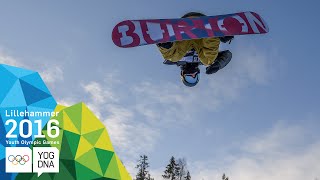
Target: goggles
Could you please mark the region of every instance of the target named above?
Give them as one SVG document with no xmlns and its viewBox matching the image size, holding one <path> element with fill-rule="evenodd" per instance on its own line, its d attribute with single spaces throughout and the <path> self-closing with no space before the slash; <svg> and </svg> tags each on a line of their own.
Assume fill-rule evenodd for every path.
<svg viewBox="0 0 320 180">
<path fill-rule="evenodd" d="M 182 75 L 184 76 L 184 80 L 189 83 L 192 84 L 197 83 L 199 80 L 199 72 L 194 72 L 196 73 L 186 74 Z"/>
</svg>

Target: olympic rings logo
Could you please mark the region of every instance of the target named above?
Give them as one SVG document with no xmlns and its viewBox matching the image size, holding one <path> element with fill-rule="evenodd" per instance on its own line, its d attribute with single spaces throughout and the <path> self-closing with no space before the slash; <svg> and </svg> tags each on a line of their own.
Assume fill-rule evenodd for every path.
<svg viewBox="0 0 320 180">
<path fill-rule="evenodd" d="M 12 163 L 14 165 L 18 165 L 18 163 L 21 165 L 23 165 L 30 160 L 30 157 L 28 155 L 24 155 L 24 156 L 19 155 L 13 156 L 15 155 L 11 155 L 9 156 L 8 157 L 8 161 Z"/>
</svg>

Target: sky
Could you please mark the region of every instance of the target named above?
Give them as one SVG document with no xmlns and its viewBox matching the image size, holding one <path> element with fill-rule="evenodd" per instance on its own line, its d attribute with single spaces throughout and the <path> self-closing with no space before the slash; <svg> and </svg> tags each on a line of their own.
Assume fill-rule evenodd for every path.
<svg viewBox="0 0 320 180">
<path fill-rule="evenodd" d="M 171 156 L 178 158 L 186 158 L 192 179 L 199 180 L 221 179 L 221 175 L 225 172 L 230 179 L 245 180 L 283 180 L 320 179 L 320 95 L 319 51 L 319 28 L 317 10 L 320 4 L 316 1 L 240 1 L 224 1 L 220 0 L 200 1 L 173 1 L 165 0 L 152 2 L 147 0 L 135 1 L 113 0 L 77 1 L 1 1 L 0 12 L 0 63 L 9 64 L 34 70 L 40 73 L 57 101 L 63 105 L 72 105 L 78 102 L 85 102 L 103 122 L 107 128 L 116 151 L 133 177 L 136 173 L 135 165 L 140 154 L 145 154 L 149 156 L 151 175 L 159 180 Z M 119 48 L 113 44 L 111 37 L 112 28 L 119 22 L 127 19 L 176 18 L 190 11 L 197 11 L 210 15 L 225 14 L 243 11 L 254 11 L 259 13 L 269 25 L 270 32 L 265 35 L 239 36 L 229 45 L 221 45 L 220 50 L 229 49 L 233 54 L 233 59 L 227 67 L 215 74 L 208 76 L 203 72 L 199 84 L 193 88 L 185 87 L 180 81 L 178 67 L 162 65 L 162 56 L 154 45 L 125 49 Z"/>
</svg>

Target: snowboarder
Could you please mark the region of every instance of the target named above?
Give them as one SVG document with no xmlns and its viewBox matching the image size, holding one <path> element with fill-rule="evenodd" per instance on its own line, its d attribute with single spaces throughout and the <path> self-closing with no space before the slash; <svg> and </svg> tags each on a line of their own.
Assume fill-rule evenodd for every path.
<svg viewBox="0 0 320 180">
<path fill-rule="evenodd" d="M 174 65 L 180 66 L 181 70 L 180 76 L 182 81 L 185 86 L 191 87 L 195 86 L 199 81 L 200 76 L 200 72 L 199 65 L 201 64 L 206 66 L 206 74 L 212 74 L 223 68 L 230 62 L 232 57 L 232 53 L 228 50 L 219 52 L 219 48 L 220 42 L 226 43 L 231 41 L 235 36 L 224 36 L 226 37 L 214 38 L 209 38 L 190 40 L 178 41 L 174 42 L 158 43 L 157 45 L 164 59 L 165 59 L 164 64 L 171 65 L 176 64 Z M 181 18 L 190 18 L 194 17 L 207 16 L 197 12 L 191 12 L 186 14 Z"/>
</svg>

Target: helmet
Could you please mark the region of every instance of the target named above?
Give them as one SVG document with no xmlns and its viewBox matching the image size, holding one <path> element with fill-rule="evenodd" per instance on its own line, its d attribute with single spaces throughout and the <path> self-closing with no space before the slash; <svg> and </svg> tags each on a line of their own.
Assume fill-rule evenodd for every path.
<svg viewBox="0 0 320 180">
<path fill-rule="evenodd" d="M 207 16 L 205 14 L 197 12 L 190 12 L 186 14 L 181 17 L 182 18 L 195 17 Z"/>
<path fill-rule="evenodd" d="M 198 64 L 194 63 L 187 63 L 187 64 L 181 67 L 181 72 L 180 77 L 181 75 L 181 80 L 185 86 L 192 87 L 194 86 L 199 82 L 200 76 L 200 69 L 198 68 Z"/>
</svg>

